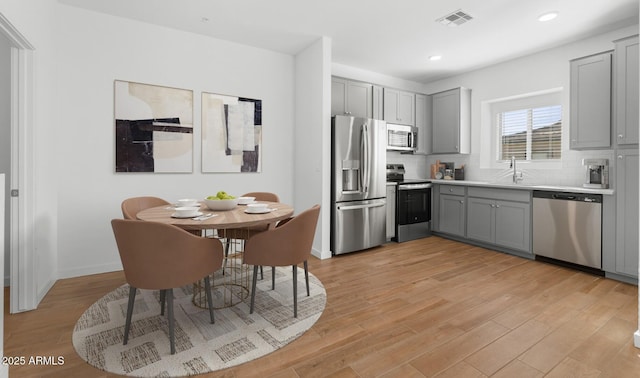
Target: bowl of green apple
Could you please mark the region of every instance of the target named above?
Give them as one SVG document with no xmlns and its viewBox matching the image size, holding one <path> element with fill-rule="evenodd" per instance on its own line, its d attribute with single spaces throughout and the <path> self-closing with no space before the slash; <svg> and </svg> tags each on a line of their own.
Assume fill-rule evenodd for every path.
<svg viewBox="0 0 640 378">
<path fill-rule="evenodd" d="M 207 207 L 211 210 L 217 211 L 221 211 L 230 210 L 234 208 L 238 205 L 238 198 L 234 196 L 230 195 L 223 191 L 219 191 L 216 195 L 212 195 L 205 198 L 204 201 Z"/>
</svg>

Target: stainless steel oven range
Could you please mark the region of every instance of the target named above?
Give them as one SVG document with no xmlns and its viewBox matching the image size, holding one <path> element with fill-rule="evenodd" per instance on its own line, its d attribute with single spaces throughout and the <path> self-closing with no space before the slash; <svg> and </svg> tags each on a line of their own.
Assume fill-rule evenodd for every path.
<svg viewBox="0 0 640 378">
<path fill-rule="evenodd" d="M 404 174 L 405 170 L 403 164 L 387 164 L 387 181 L 397 182 L 396 209 L 395 217 L 396 221 L 395 228 L 395 241 L 402 242 L 427 237 L 431 235 L 431 195 L 432 185 L 428 180 L 414 179 L 405 179 Z"/>
<path fill-rule="evenodd" d="M 396 237 L 398 242 L 402 242 L 426 237 L 431 235 L 431 192 L 432 184 L 427 182 L 412 182 L 403 181 L 398 184 L 397 194 L 396 215 Z"/>
</svg>

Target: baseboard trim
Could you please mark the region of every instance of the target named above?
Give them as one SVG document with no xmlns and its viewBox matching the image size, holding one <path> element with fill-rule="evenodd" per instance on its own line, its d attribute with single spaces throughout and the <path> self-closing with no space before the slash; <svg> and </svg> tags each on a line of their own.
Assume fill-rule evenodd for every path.
<svg viewBox="0 0 640 378">
<path fill-rule="evenodd" d="M 122 264 L 120 262 L 116 263 L 113 263 L 101 265 L 89 266 L 84 267 L 58 271 L 58 279 L 64 279 L 96 274 L 104 273 L 123 270 Z"/>
</svg>

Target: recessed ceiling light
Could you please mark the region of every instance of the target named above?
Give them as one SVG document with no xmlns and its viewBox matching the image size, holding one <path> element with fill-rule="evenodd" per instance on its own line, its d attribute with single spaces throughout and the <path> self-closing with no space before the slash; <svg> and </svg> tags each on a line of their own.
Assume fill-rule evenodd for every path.
<svg viewBox="0 0 640 378">
<path fill-rule="evenodd" d="M 431 61 L 436 61 L 441 60 L 442 56 L 440 55 L 432 55 L 434 56 L 430 56 L 429 59 Z"/>
<path fill-rule="evenodd" d="M 538 17 L 538 20 L 541 22 L 549 21 L 554 19 L 558 16 L 558 12 L 548 12 Z"/>
</svg>

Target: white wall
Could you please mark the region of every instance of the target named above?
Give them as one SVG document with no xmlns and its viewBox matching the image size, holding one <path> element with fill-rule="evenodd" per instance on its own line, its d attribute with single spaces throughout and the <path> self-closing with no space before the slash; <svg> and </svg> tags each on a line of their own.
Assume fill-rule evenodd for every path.
<svg viewBox="0 0 640 378">
<path fill-rule="evenodd" d="M 56 97 L 59 117 L 54 140 L 45 153 L 56 158 L 59 245 L 58 272 L 60 278 L 120 269 L 120 263 L 109 223 L 110 219 L 121 217 L 120 202 L 127 197 L 152 194 L 172 201 L 182 197 L 202 198 L 221 190 L 236 194 L 252 191 L 272 191 L 277 193 L 283 202 L 291 203 L 293 199 L 292 169 L 293 144 L 294 60 L 291 56 L 87 11 L 59 5 L 57 30 L 58 52 L 57 76 L 59 89 Z M 114 173 L 113 81 L 117 79 L 194 90 L 194 172 L 190 174 L 140 174 Z M 261 99 L 263 103 L 263 156 L 262 172 L 253 174 L 204 174 L 200 172 L 200 97 L 202 91 Z"/>
<path fill-rule="evenodd" d="M 466 164 L 465 178 L 469 180 L 496 181 L 507 179 L 510 171 L 507 163 L 503 169 L 482 168 L 480 151 L 490 145 L 490 125 L 482 124 L 481 106 L 482 102 L 556 88 L 563 88 L 563 142 L 561 166 L 554 169 L 529 169 L 526 164 L 519 164 L 518 169 L 524 171 L 525 184 L 543 184 L 574 186 L 582 186 L 584 172 L 581 162 L 582 158 L 599 157 L 613 159 L 612 150 L 590 151 L 577 151 L 569 150 L 569 97 L 570 71 L 569 60 L 614 49 L 613 40 L 639 33 L 637 26 L 627 27 L 546 51 L 443 80 L 427 84 L 425 89 L 429 94 L 461 86 L 472 89 L 472 131 L 471 139 L 472 143 L 470 155 L 431 155 L 427 160 L 429 165 L 435 163 L 436 159 L 456 162 L 456 166 Z"/>
<path fill-rule="evenodd" d="M 5 194 L 1 200 L 7 210 L 4 216 L 4 228 L 0 230 L 7 236 L 2 244 L 4 253 L 3 252 L 4 269 L 1 271 L 3 275 L 4 286 L 8 286 L 8 282 L 10 271 L 10 263 L 9 234 L 9 184 L 11 156 L 11 127 L 10 120 L 11 56 L 9 40 L 0 32 L 0 174 L 4 174 L 7 179 L 4 186 Z"/>
<path fill-rule="evenodd" d="M 331 254 L 329 242 L 330 222 L 330 185 L 323 184 L 330 181 L 330 132 L 331 122 L 330 118 L 331 52 L 331 40 L 327 38 L 321 38 L 296 56 L 296 79 L 295 124 L 294 177 L 295 207 L 300 210 L 307 209 L 316 204 L 321 204 L 321 211 L 314 242 L 312 254 L 319 258 L 330 258 Z"/>
</svg>

